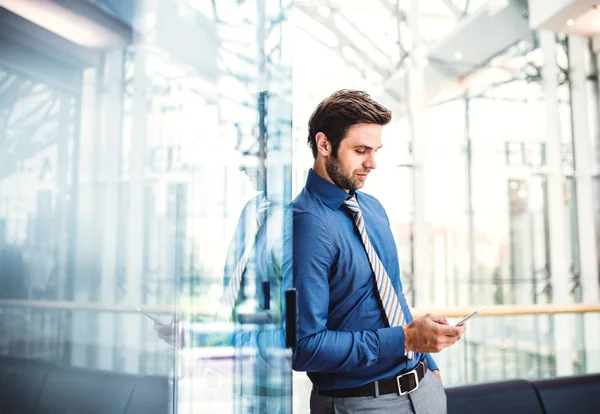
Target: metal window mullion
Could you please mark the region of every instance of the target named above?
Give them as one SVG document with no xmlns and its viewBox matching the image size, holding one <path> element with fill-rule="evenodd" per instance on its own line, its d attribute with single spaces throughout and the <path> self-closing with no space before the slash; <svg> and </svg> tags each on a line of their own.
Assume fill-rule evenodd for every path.
<svg viewBox="0 0 600 414">
<path fill-rule="evenodd" d="M 586 63 L 588 56 L 588 39 L 574 36 L 569 36 L 568 41 L 568 52 L 572 123 L 574 163 L 575 167 L 575 192 L 574 196 L 576 203 L 578 246 L 580 269 L 581 273 L 580 278 L 582 295 L 581 299 L 583 303 L 597 303 L 600 298 L 598 275 L 598 265 L 596 235 L 596 230 L 594 178 L 594 145 L 592 139 L 592 132 L 590 120 L 591 103 L 588 98 L 588 83 Z M 593 357 L 598 352 L 597 347 L 600 342 L 600 332 L 597 328 L 600 324 L 600 315 L 592 314 L 583 316 L 583 325 L 578 325 L 583 330 L 584 342 L 585 364 L 587 372 L 597 372 L 600 368 L 600 359 Z"/>
<path fill-rule="evenodd" d="M 585 66 L 586 46 L 587 41 L 579 37 L 570 36 L 568 40 L 569 70 L 570 83 L 573 142 L 573 148 L 575 159 L 575 165 L 576 199 L 579 253 L 583 299 L 583 302 L 596 303 L 598 299 L 598 267 L 596 253 L 593 168 L 593 149 L 589 125 L 589 105 L 586 92 L 587 82 Z"/>
<path fill-rule="evenodd" d="M 424 88 L 425 48 L 419 36 L 412 36 L 411 64 L 408 71 L 409 115 L 411 131 L 413 162 L 414 166 L 413 171 L 413 252 L 414 256 L 413 273 L 415 290 L 413 306 L 426 306 L 431 305 L 431 274 L 427 252 L 427 228 L 425 212 L 426 208 L 424 173 L 425 148 L 424 97 Z M 412 34 L 419 33 L 419 8 L 417 0 L 411 0 L 407 21 Z"/>
<path fill-rule="evenodd" d="M 557 87 L 558 70 L 557 66 L 555 33 L 549 31 L 539 31 L 539 38 L 544 60 L 542 68 L 543 87 L 546 115 L 547 157 L 548 174 L 547 179 L 547 196 L 550 253 L 550 279 L 552 286 L 552 304 L 566 304 L 570 302 L 568 281 L 569 273 L 569 253 L 565 248 L 565 241 L 568 237 L 568 230 L 565 211 L 563 187 L 565 181 L 562 164 L 562 154 Z M 556 360 L 556 375 L 573 375 L 573 365 L 571 361 L 571 331 L 570 318 L 565 315 L 557 315 L 553 316 L 554 328 L 553 342 Z"/>
</svg>

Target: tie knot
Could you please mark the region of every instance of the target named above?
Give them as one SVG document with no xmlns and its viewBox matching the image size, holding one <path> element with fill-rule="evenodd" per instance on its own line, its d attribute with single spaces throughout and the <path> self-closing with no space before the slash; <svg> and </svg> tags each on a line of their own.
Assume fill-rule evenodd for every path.
<svg viewBox="0 0 600 414">
<path fill-rule="evenodd" d="M 356 199 L 356 196 L 353 196 L 345 201 L 344 200 L 344 204 L 348 210 L 350 210 L 353 214 L 360 213 L 360 209 L 358 203 Z"/>
</svg>

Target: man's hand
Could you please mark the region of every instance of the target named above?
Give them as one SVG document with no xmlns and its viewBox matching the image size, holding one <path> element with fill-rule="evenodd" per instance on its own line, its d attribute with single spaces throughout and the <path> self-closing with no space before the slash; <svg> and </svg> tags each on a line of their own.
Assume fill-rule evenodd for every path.
<svg viewBox="0 0 600 414">
<path fill-rule="evenodd" d="M 432 373 L 436 375 L 441 382 L 441 375 L 439 371 L 440 370 L 433 370 Z"/>
<path fill-rule="evenodd" d="M 175 328 L 176 324 L 173 320 L 171 323 L 165 324 L 154 323 L 154 329 L 158 334 L 158 336 L 170 345 L 174 347 L 176 340 L 176 330 Z"/>
<path fill-rule="evenodd" d="M 428 314 L 408 324 L 403 326 L 405 341 L 405 351 L 415 351 L 421 353 L 436 353 L 447 347 L 452 345 L 461 338 L 466 329 L 466 325 L 456 326 L 449 325 L 445 317 L 437 315 Z"/>
</svg>

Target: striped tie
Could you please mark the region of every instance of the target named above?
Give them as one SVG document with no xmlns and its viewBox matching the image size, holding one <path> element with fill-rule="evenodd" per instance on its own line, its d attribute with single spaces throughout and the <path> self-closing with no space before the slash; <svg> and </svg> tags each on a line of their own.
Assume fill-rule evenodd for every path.
<svg viewBox="0 0 600 414">
<path fill-rule="evenodd" d="M 404 325 L 406 321 L 397 295 L 392 285 L 392 283 L 381 261 L 371 243 L 368 236 L 362 213 L 360 209 L 355 195 L 343 203 L 352 214 L 357 228 L 361 236 L 367 255 L 375 276 L 375 279 L 381 302 L 389 327 L 401 326 Z M 404 353 L 409 359 L 413 359 L 413 351 Z"/>
<path fill-rule="evenodd" d="M 232 275 L 229 281 L 228 286 L 222 298 L 221 302 L 223 306 L 223 311 L 221 314 L 221 319 L 224 319 L 230 315 L 225 315 L 225 310 L 228 314 L 233 309 L 238 297 L 244 272 L 252 255 L 257 234 L 263 225 L 269 209 L 270 203 L 268 200 L 263 198 L 257 210 L 256 219 L 256 230 L 251 241 L 246 247 L 234 270 Z"/>
</svg>

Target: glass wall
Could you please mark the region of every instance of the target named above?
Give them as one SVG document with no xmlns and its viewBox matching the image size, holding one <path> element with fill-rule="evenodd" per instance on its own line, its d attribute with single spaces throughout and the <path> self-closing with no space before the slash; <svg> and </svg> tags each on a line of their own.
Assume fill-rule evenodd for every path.
<svg viewBox="0 0 600 414">
<path fill-rule="evenodd" d="M 77 86 L 67 90 L 53 84 L 51 73 L 25 73 L 10 55 L 0 59 L 0 319 L 0 356 L 16 361 L 22 359 L 50 362 L 52 367 L 81 367 L 91 379 L 110 372 L 113 378 L 160 378 L 160 392 L 171 405 L 163 411 L 240 413 L 291 412 L 291 370 L 284 340 L 284 305 L 281 266 L 288 247 L 283 243 L 284 207 L 291 199 L 291 98 L 292 88 L 288 2 L 247 1 L 229 2 L 145 1 L 135 3 L 93 2 L 95 16 L 110 16 L 131 29 L 131 41 L 96 53 L 97 65 L 80 63 Z M 140 309 L 154 315 L 160 324 L 145 316 Z M 60 413 L 60 406 L 41 401 Z M 38 57 L 34 51 L 28 51 L 34 63 Z"/>
<path fill-rule="evenodd" d="M 2 138 L 0 150 L 0 235 L 1 257 L 0 298 L 5 299 L 22 300 L 28 298 L 40 300 L 61 300 L 72 296 L 71 286 L 74 275 L 72 250 L 74 245 L 73 200 L 75 189 L 76 162 L 71 155 L 79 143 L 74 128 L 79 111 L 77 94 L 64 91 L 20 73 L 7 65 L 0 65 L 0 85 L 3 109 L 1 113 Z M 65 314 L 7 309 L 2 314 L 3 325 L 2 352 L 17 355 L 32 355 L 57 359 L 65 357 L 69 350 L 62 343 L 57 343 L 50 332 L 57 330 L 65 321 Z"/>
</svg>

